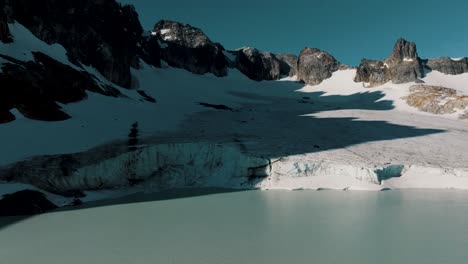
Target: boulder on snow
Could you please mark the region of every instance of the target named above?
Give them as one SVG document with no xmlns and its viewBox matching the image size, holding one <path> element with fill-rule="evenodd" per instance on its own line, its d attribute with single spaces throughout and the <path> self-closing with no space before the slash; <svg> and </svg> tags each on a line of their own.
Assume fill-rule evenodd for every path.
<svg viewBox="0 0 468 264">
<path fill-rule="evenodd" d="M 298 59 L 297 66 L 297 78 L 307 84 L 312 85 L 316 85 L 322 82 L 322 81 L 331 77 L 333 72 L 337 71 L 340 67 L 340 63 L 334 57 L 328 53 L 315 48 L 304 48 L 301 52 Z"/>
<path fill-rule="evenodd" d="M 275 54 L 268 52 L 263 52 L 251 47 L 247 47 L 243 48 L 228 53 L 232 54 L 235 58 L 232 66 L 236 68 L 249 78 L 256 81 L 267 80 L 275 80 L 279 79 L 283 76 L 291 76 L 295 75 L 296 71 L 297 56 L 289 54 Z"/>
<path fill-rule="evenodd" d="M 426 65 L 427 69 L 438 71 L 446 74 L 455 75 L 464 73 L 468 72 L 468 59 L 467 57 L 457 60 L 452 59 L 448 57 L 442 57 L 440 58 L 427 60 Z"/>
<path fill-rule="evenodd" d="M 218 43 L 212 42 L 200 29 L 187 24 L 173 21 L 161 20 L 153 28 L 152 33 L 160 43 L 160 55 L 163 60 L 167 62 L 170 66 L 185 69 L 193 73 L 198 74 L 212 73 L 219 77 L 227 75 L 228 63 L 223 52 L 225 48 Z"/>
<path fill-rule="evenodd" d="M 416 44 L 412 42 L 409 42 L 403 39 L 399 39 L 394 46 L 393 53 L 385 61 L 371 60 L 363 59 L 360 64 L 356 73 L 355 82 L 365 82 L 370 84 L 370 86 L 376 86 L 391 81 L 395 83 L 422 82 L 419 78 L 422 78 L 424 74 L 424 68 L 422 60 L 418 57 L 417 52 Z"/>
<path fill-rule="evenodd" d="M 101 0 L 97 1 L 91 0 L 72 1 L 54 0 L 16 0 L 12 1 L 0 0 L 0 17 L 5 17 L 9 23 L 16 21 L 23 25 L 37 37 L 48 44 L 59 43 L 67 50 L 69 59 L 78 65 L 80 63 L 94 67 L 108 80 L 123 87 L 130 88 L 132 79 L 129 67 L 138 67 L 137 55 L 139 42 L 143 31 L 136 12 L 132 6 L 119 4 L 114 0 Z M 2 18 L 0 24 L 0 30 L 3 40 L 5 33 L 4 18 Z"/>
<path fill-rule="evenodd" d="M 48 200 L 44 194 L 40 192 L 31 190 L 24 190 L 11 194 L 4 195 L 0 202 L 0 216 L 10 216 L 31 215 L 43 213 L 57 208 L 57 206 Z"/>
</svg>

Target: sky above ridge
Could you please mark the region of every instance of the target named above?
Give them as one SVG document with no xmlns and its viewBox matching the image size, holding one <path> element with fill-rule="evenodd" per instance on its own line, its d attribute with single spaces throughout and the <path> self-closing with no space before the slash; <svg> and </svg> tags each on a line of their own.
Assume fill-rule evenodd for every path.
<svg viewBox="0 0 468 264">
<path fill-rule="evenodd" d="M 362 0 L 358 1 L 344 0 L 292 0 L 286 1 L 272 0 L 268 1 L 250 0 L 225 1 L 213 0 L 183 0 L 165 1 L 143 0 L 117 0 L 122 3 L 134 5 L 138 11 L 142 25 L 149 31 L 158 20 L 163 19 L 180 21 L 202 29 L 213 41 L 219 42 L 227 49 L 234 49 L 245 46 L 251 46 L 258 49 L 278 53 L 289 53 L 298 54 L 303 47 L 315 47 L 329 52 L 344 64 L 357 65 L 362 58 L 375 59 L 385 59 L 391 52 L 394 44 L 398 38 L 402 37 L 417 44 L 419 56 L 423 58 L 431 58 L 443 56 L 456 57 L 468 56 L 468 25 L 464 14 L 468 7 L 468 0 L 447 0 L 443 1 L 429 0 Z"/>
</svg>

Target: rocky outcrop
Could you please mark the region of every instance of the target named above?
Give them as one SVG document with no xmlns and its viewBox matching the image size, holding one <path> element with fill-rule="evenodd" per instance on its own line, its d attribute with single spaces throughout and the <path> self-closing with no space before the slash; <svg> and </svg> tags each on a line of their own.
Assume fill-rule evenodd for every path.
<svg viewBox="0 0 468 264">
<path fill-rule="evenodd" d="M 157 36 L 156 36 L 149 33 L 143 35 L 142 38 L 140 47 L 138 51 L 138 54 L 141 59 L 147 63 L 156 67 L 161 67 L 161 52 L 160 41 L 159 41 Z"/>
<path fill-rule="evenodd" d="M 56 102 L 64 103 L 64 104 L 78 101 L 86 97 L 86 90 L 112 96 L 120 95 L 117 89 L 108 86 L 104 87 L 99 86 L 91 75 L 84 71 L 79 71 L 69 66 L 54 60 L 43 53 L 33 52 L 35 60 L 26 62 L 20 61 L 4 55 L 0 55 L 0 58 L 6 61 L 1 66 L 2 70 L 0 73 L 0 104 L 2 107 L 0 110 L 0 123 L 7 122 L 14 120 L 14 116 L 8 110 L 15 108 L 28 118 L 49 121 L 53 121 L 64 120 L 69 118 L 68 114 L 64 113 Z"/>
<path fill-rule="evenodd" d="M 440 58 L 427 60 L 426 65 L 426 66 L 429 70 L 433 70 L 441 72 L 447 74 L 455 75 L 464 73 L 468 72 L 468 59 L 467 57 L 457 60 L 452 59 L 448 57 L 442 57 Z"/>
<path fill-rule="evenodd" d="M 253 80 L 259 81 L 264 80 L 275 80 L 279 79 L 283 76 L 293 76 L 296 72 L 297 57 L 295 55 L 285 54 L 275 54 L 267 52 L 263 52 L 251 47 L 248 47 L 228 52 L 235 57 L 232 67 L 236 68 L 248 77 Z"/>
<path fill-rule="evenodd" d="M 454 89 L 437 86 L 419 85 L 414 86 L 410 87 L 410 95 L 404 98 L 409 105 L 418 108 L 419 110 L 435 114 L 451 114 L 457 112 L 455 111 L 466 109 L 468 106 L 468 96 L 459 94 Z"/>
<path fill-rule="evenodd" d="M 66 48 L 70 60 L 78 65 L 80 63 L 94 67 L 108 80 L 120 86 L 129 88 L 131 84 L 130 67 L 138 67 L 137 51 L 140 39 L 143 31 L 133 6 L 122 5 L 113 0 L 101 0 L 97 1 L 91 0 L 74 1 L 52 0 L 1 0 L 5 3 L 2 7 L 8 22 L 17 21 L 27 28 L 38 38 L 49 44 L 58 43 Z M 0 25 L 4 32 L 4 20 Z"/>
<path fill-rule="evenodd" d="M 388 69 L 383 61 L 371 60 L 363 59 L 357 69 L 355 80 L 355 82 L 361 82 L 370 83 L 375 86 L 376 85 L 380 85 L 386 83 L 390 79 Z"/>
<path fill-rule="evenodd" d="M 424 68 L 422 60 L 418 57 L 417 52 L 416 44 L 403 39 L 399 39 L 394 47 L 393 53 L 384 61 L 371 60 L 363 59 L 358 67 L 355 79 L 355 82 L 363 82 L 368 83 L 372 86 L 380 85 L 390 81 L 397 84 L 412 82 L 420 82 L 424 74 Z"/>
<path fill-rule="evenodd" d="M 212 42 L 200 29 L 186 24 L 172 21 L 160 20 L 154 27 L 152 33 L 160 42 L 161 51 L 160 52 L 161 58 L 171 66 L 185 69 L 193 73 L 199 74 L 212 73 L 219 77 L 227 75 L 228 63 L 223 52 L 225 48 L 218 43 Z"/>
<path fill-rule="evenodd" d="M 307 84 L 312 85 L 316 85 L 320 83 L 324 80 L 331 77 L 333 72 L 338 71 L 340 64 L 333 56 L 326 52 L 313 48 L 306 48 L 301 51 L 298 59 L 297 66 L 297 76 L 298 80 L 302 81 Z"/>
<path fill-rule="evenodd" d="M 389 64 L 398 64 L 404 62 L 409 62 L 418 60 L 418 56 L 417 51 L 416 44 L 412 42 L 409 42 L 401 38 L 396 42 L 396 43 L 394 47 L 393 52 L 390 56 L 386 61 Z"/>
<path fill-rule="evenodd" d="M 399 84 L 413 82 L 420 83 L 423 81 L 419 79 L 424 77 L 424 69 L 422 65 L 420 60 L 412 62 L 403 62 L 394 66 L 390 66 L 389 71 L 390 81 L 391 79 L 392 83 Z"/>
<path fill-rule="evenodd" d="M 40 192 L 31 190 L 25 190 L 10 194 L 4 195 L 3 199 L 0 200 L 0 216 L 10 216 L 31 215 L 43 213 L 57 208 L 57 206 L 48 200 L 44 194 Z"/>
<path fill-rule="evenodd" d="M 296 55 L 290 54 L 274 54 L 275 57 L 279 60 L 280 64 L 280 74 L 282 75 L 289 76 L 293 76 L 297 74 L 297 64 L 298 58 Z"/>
<path fill-rule="evenodd" d="M 9 31 L 7 18 L 3 10 L 0 9 L 0 42 L 7 43 L 13 42 Z M 4 0 L 0 0 L 0 8 L 4 6 Z"/>
</svg>

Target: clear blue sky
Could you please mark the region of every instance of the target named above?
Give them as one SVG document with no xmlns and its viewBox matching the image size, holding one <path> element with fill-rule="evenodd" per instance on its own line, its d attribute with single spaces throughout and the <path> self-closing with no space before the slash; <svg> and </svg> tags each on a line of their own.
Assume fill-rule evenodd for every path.
<svg viewBox="0 0 468 264">
<path fill-rule="evenodd" d="M 361 58 L 384 59 L 389 55 L 396 40 L 401 37 L 417 43 L 420 57 L 427 58 L 444 56 L 459 57 L 468 56 L 468 20 L 465 15 L 468 8 L 468 0 L 361 0 L 357 1 L 347 0 L 272 0 L 268 1 L 250 0 L 225 1 L 215 0 L 168 0 L 164 1 L 152 0 L 118 0 L 123 3 L 133 4 L 139 13 L 144 28 L 149 30 L 159 19 L 168 19 L 187 23 L 200 28 L 214 41 L 219 42 L 227 49 L 233 49 L 245 46 L 252 46 L 259 49 L 273 52 L 298 54 L 303 47 L 315 47 L 328 51 L 343 63 L 357 65 Z"/>
</svg>

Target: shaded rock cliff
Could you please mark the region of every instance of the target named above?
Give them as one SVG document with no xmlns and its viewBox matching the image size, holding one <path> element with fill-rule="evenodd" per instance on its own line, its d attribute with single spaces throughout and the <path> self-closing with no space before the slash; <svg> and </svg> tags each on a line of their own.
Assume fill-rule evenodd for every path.
<svg viewBox="0 0 468 264">
<path fill-rule="evenodd" d="M 426 65 L 426 66 L 429 70 L 433 70 L 441 72 L 447 74 L 455 75 L 464 73 L 468 72 L 468 59 L 467 57 L 457 60 L 452 59 L 448 57 L 442 57 L 440 58 L 427 60 Z"/>
<path fill-rule="evenodd" d="M 284 76 L 292 76 L 296 74 L 296 70 L 297 56 L 290 54 L 275 54 L 268 52 L 263 52 L 251 47 L 247 47 L 233 51 L 229 51 L 230 55 L 235 57 L 232 66 L 236 68 L 252 80 L 277 80 Z"/>
<path fill-rule="evenodd" d="M 108 80 L 123 87 L 130 88 L 131 84 L 130 67 L 138 67 L 137 51 L 143 30 L 133 6 L 122 5 L 113 0 L 1 0 L 0 4 L 3 8 L 1 17 L 7 17 L 0 20 L 0 29 L 2 42 L 5 38 L 5 19 L 9 22 L 17 21 L 28 29 L 38 38 L 49 44 L 58 43 L 65 47 L 68 53 L 69 59 L 78 65 L 80 63 L 94 67 Z"/>
</svg>

